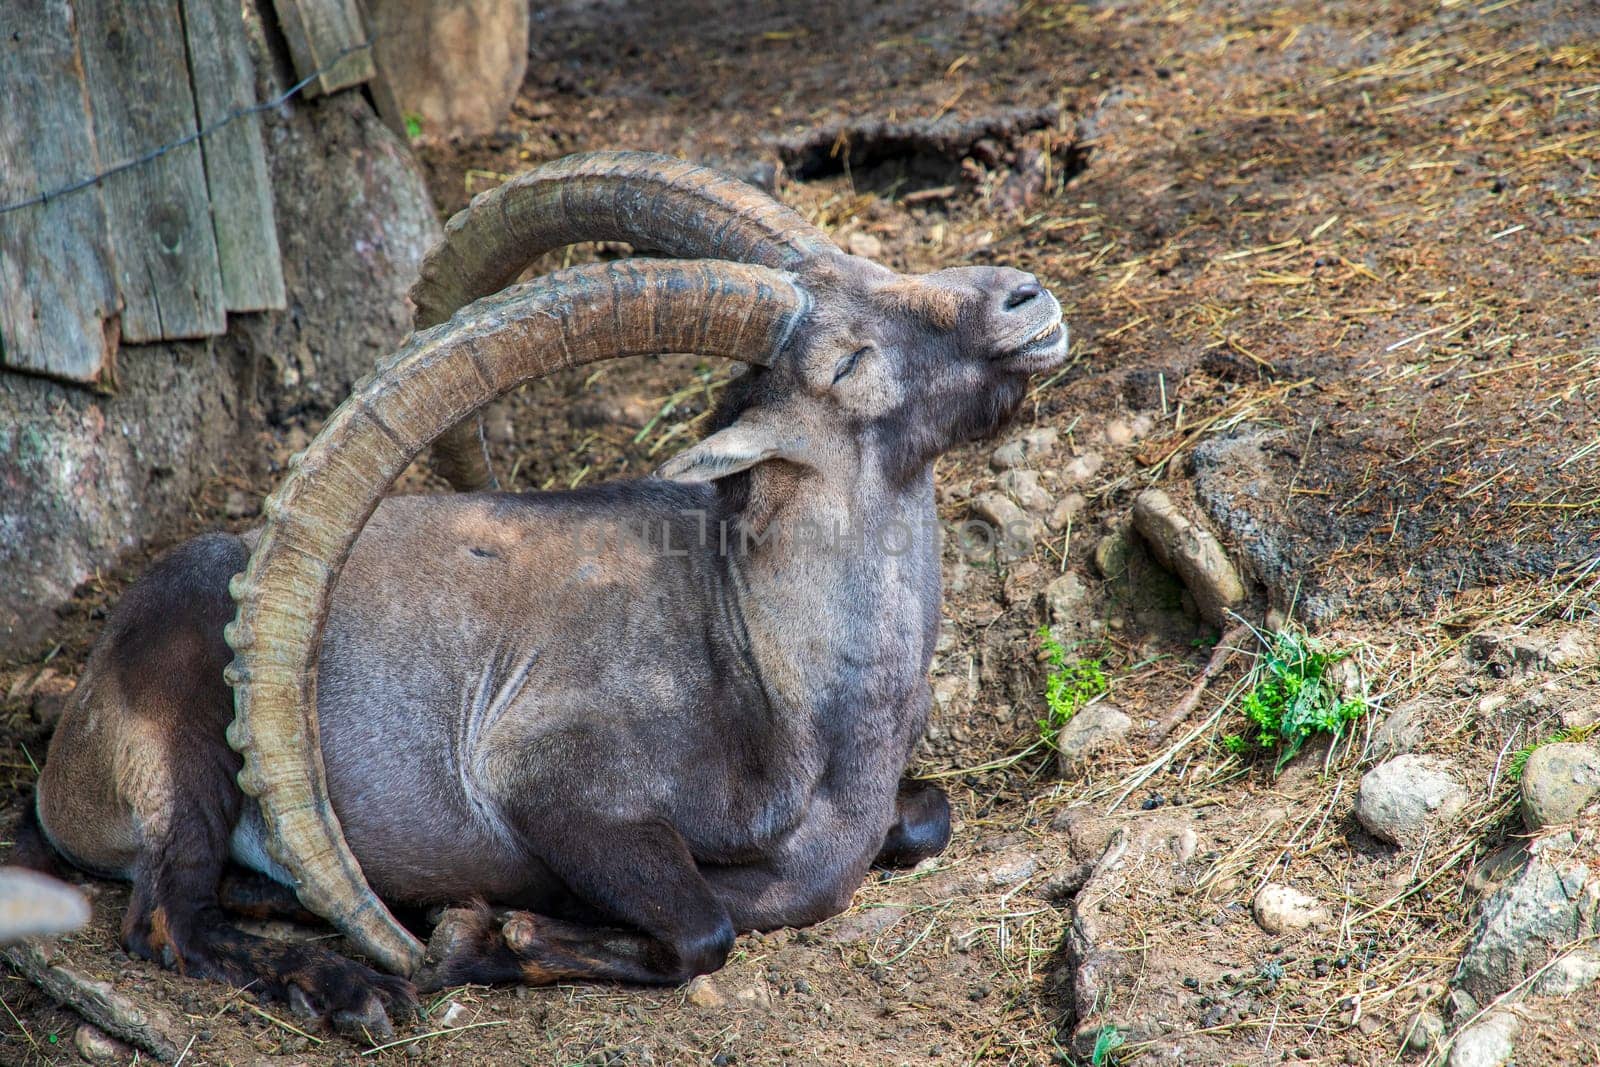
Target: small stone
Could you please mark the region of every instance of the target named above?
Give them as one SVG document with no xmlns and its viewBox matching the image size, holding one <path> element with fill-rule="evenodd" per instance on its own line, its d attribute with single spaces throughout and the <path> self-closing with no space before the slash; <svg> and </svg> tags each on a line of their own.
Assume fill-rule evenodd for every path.
<svg viewBox="0 0 1600 1067">
<path fill-rule="evenodd" d="M 439 1025 L 442 1029 L 460 1025 L 468 1013 L 464 1005 L 452 1000 L 448 1005 L 443 1015 L 439 1020 Z"/>
<path fill-rule="evenodd" d="M 1106 423 L 1103 431 L 1103 435 L 1107 443 L 1114 446 L 1121 447 L 1131 444 L 1135 438 L 1134 432 L 1130 421 L 1125 419 L 1114 419 Z"/>
<path fill-rule="evenodd" d="M 988 525 L 987 534 L 989 545 L 1002 561 L 1022 560 L 1033 553 L 1037 539 L 1043 534 L 1042 523 L 1027 514 L 1007 497 L 997 492 L 981 494 L 973 500 L 971 507 L 973 515 Z"/>
<path fill-rule="evenodd" d="M 1097 543 L 1092 557 L 1096 570 L 1104 579 L 1115 579 L 1127 572 L 1130 549 L 1126 530 L 1118 528 L 1103 536 Z"/>
<path fill-rule="evenodd" d="M 875 938 L 904 918 L 907 913 L 904 908 L 896 906 L 871 907 L 845 914 L 829 921 L 818 928 L 818 932 L 829 941 L 840 944 L 849 944 Z"/>
<path fill-rule="evenodd" d="M 1026 881 L 1038 872 L 1040 865 L 1039 857 L 1032 853 L 1003 855 L 997 863 L 987 869 L 983 881 L 990 886 L 1006 886 L 1013 885 Z"/>
<path fill-rule="evenodd" d="M 881 240 L 877 237 L 868 233 L 857 231 L 849 235 L 847 239 L 847 247 L 850 254 L 870 259 L 877 259 L 882 255 L 883 249 Z"/>
<path fill-rule="evenodd" d="M 1003 444 L 992 453 L 991 462 L 996 469 L 1004 470 L 1031 464 L 1053 452 L 1058 439 L 1056 431 L 1048 426 L 1031 429 Z"/>
<path fill-rule="evenodd" d="M 1331 914 L 1318 900 L 1290 886 L 1269 882 L 1259 890 L 1253 902 L 1253 914 L 1260 928 L 1271 934 L 1283 934 L 1326 924 L 1331 921 Z"/>
<path fill-rule="evenodd" d="M 1355 803 L 1355 816 L 1362 826 L 1376 838 L 1398 845 L 1410 845 L 1453 824 L 1465 808 L 1468 799 L 1466 790 L 1459 784 L 1442 761 L 1426 756 L 1402 755 L 1377 766 L 1363 776 Z"/>
<path fill-rule="evenodd" d="M 1521 779 L 1523 821 L 1529 831 L 1538 831 L 1548 826 L 1573 821 L 1600 791 L 1600 751 L 1590 744 L 1569 742 L 1540 745 L 1528 757 Z"/>
<path fill-rule="evenodd" d="M 1067 628 L 1083 627 L 1092 613 L 1090 605 L 1091 594 L 1081 578 L 1075 572 L 1069 571 L 1053 579 L 1046 588 L 1044 594 L 1049 620 L 1052 626 Z"/>
<path fill-rule="evenodd" d="M 1013 469 L 1003 472 L 999 479 L 1000 489 L 1026 510 L 1040 513 L 1048 511 L 1052 506 L 1054 501 L 1050 494 L 1040 485 L 1038 472 L 1030 469 Z"/>
<path fill-rule="evenodd" d="M 1068 461 L 1061 469 L 1061 476 L 1067 485 L 1082 485 L 1090 480 L 1104 464 L 1104 458 L 1100 454 L 1091 452 L 1077 456 Z"/>
<path fill-rule="evenodd" d="M 224 511 L 226 516 L 231 519 L 239 519 L 255 515 L 258 511 L 258 503 L 254 496 L 238 489 L 230 489 L 226 495 L 224 503 Z"/>
<path fill-rule="evenodd" d="M 1510 1012 L 1492 1012 L 1455 1036 L 1448 1062 L 1449 1067 L 1499 1067 L 1510 1062 L 1514 1053 L 1514 1041 L 1520 1029 L 1520 1020 Z"/>
<path fill-rule="evenodd" d="M 771 1004 L 771 994 L 764 984 L 758 984 L 739 990 L 735 995 L 740 1005 L 750 1007 L 769 1008 Z"/>
<path fill-rule="evenodd" d="M 697 1007 L 711 1009 L 724 1007 L 727 1003 L 727 997 L 708 975 L 699 975 L 690 981 L 686 987 L 686 998 L 689 1003 Z"/>
<path fill-rule="evenodd" d="M 1592 984 L 1600 975 L 1600 959 L 1587 953 L 1574 951 L 1553 962 L 1534 983 L 1531 990 L 1536 996 L 1568 996 Z"/>
<path fill-rule="evenodd" d="M 1165 492 L 1152 488 L 1136 496 L 1133 511 L 1134 525 L 1159 561 L 1180 578 L 1193 597 L 1201 615 L 1214 625 L 1225 628 L 1229 623 L 1230 612 L 1245 600 L 1247 593 L 1240 575 L 1215 537 L 1183 514 Z"/>
<path fill-rule="evenodd" d="M 74 1045 L 81 1056 L 90 1063 L 113 1063 L 131 1057 L 131 1051 L 127 1046 L 87 1023 L 81 1023 L 74 1034 Z"/>
<path fill-rule="evenodd" d="M 1063 774 L 1080 765 L 1096 753 L 1120 743 L 1132 729 L 1132 720 L 1114 705 L 1104 701 L 1084 705 L 1060 730 L 1057 739 L 1059 765 Z"/>
<path fill-rule="evenodd" d="M 1425 708 L 1419 703 L 1412 703 L 1401 707 L 1389 714 L 1374 732 L 1372 743 L 1374 752 L 1382 759 L 1409 753 L 1425 739 L 1426 733 L 1422 718 Z"/>
<path fill-rule="evenodd" d="M 1053 531 L 1060 531 L 1066 528 L 1069 523 L 1075 523 L 1080 520 L 1087 506 L 1087 500 L 1082 494 L 1072 491 L 1055 504 L 1046 521 L 1049 528 Z"/>
<path fill-rule="evenodd" d="M 1444 1020 L 1435 1013 L 1425 1010 L 1420 1010 L 1408 1021 L 1405 1032 L 1405 1044 L 1410 1051 L 1423 1052 L 1438 1045 L 1444 1033 L 1445 1027 Z"/>
</svg>

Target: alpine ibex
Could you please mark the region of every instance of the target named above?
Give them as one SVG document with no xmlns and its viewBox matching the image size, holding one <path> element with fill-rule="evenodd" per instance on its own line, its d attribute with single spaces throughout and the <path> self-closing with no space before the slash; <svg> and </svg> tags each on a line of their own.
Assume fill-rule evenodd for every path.
<svg viewBox="0 0 1600 1067">
<path fill-rule="evenodd" d="M 547 164 L 481 197 L 451 221 L 414 291 L 420 330 L 339 408 L 269 502 L 261 532 L 197 537 L 158 562 L 113 611 L 48 752 L 35 810 L 49 841 L 82 868 L 134 882 L 122 936 L 129 951 L 193 974 L 246 985 L 349 1028 L 383 1032 L 413 987 L 323 950 L 248 937 L 224 920 L 228 860 L 288 887 L 388 969 L 414 975 L 423 949 L 381 901 L 411 906 L 478 900 L 516 909 L 507 919 L 481 907 L 433 942 L 443 957 L 423 974 L 433 983 L 591 979 L 674 983 L 721 966 L 737 931 L 814 923 L 843 909 L 871 863 L 911 864 L 948 843 L 949 806 L 939 789 L 901 778 L 929 714 L 927 671 L 940 621 L 940 567 L 931 466 L 944 450 L 994 432 L 1023 399 L 1030 375 L 1061 364 L 1067 348 L 1059 304 L 1029 273 L 975 266 L 911 278 L 846 253 L 783 204 L 726 176 L 662 156 L 601 152 Z M 756 365 L 727 389 L 709 434 L 646 478 L 569 491 L 381 497 L 415 455 L 444 434 L 443 465 L 460 485 L 487 479 L 471 416 L 490 400 L 555 368 L 661 352 L 715 355 Z M 668 255 L 577 267 L 504 289 L 535 255 L 592 239 Z M 246 909 L 274 903 L 260 880 L 243 895 Z"/>
</svg>

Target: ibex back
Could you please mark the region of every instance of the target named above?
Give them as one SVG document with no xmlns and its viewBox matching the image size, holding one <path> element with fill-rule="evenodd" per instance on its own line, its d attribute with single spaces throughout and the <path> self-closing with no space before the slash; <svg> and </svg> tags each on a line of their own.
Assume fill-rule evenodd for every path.
<svg viewBox="0 0 1600 1067">
<path fill-rule="evenodd" d="M 909 278 L 843 252 L 786 207 L 725 177 L 664 157 L 604 153 L 559 161 L 502 187 L 453 220 L 415 293 L 422 331 L 336 414 L 272 506 L 265 535 L 198 537 L 156 564 L 114 610 L 57 732 L 39 786 L 37 813 L 51 842 L 84 869 L 134 881 L 123 937 L 128 950 L 195 974 L 253 987 L 346 1029 L 387 1032 L 387 1012 L 410 1003 L 411 985 L 322 950 L 254 939 L 230 927 L 221 909 L 293 906 L 289 894 L 223 877 L 231 858 L 359 932 L 370 919 L 361 873 L 385 901 L 406 906 L 486 900 L 514 912 L 456 911 L 434 938 L 428 984 L 589 979 L 674 983 L 721 966 L 737 931 L 812 923 L 844 909 L 871 863 L 910 864 L 947 844 L 950 810 L 938 789 L 901 779 L 929 713 L 927 676 L 940 617 L 940 561 L 931 465 L 949 447 L 993 433 L 1023 399 L 1030 374 L 1060 365 L 1067 348 L 1058 303 L 1030 274 L 980 266 Z M 658 351 L 694 351 L 758 364 L 728 388 L 707 437 L 670 459 L 654 477 L 562 493 L 479 492 L 385 499 L 361 528 L 368 506 L 414 453 L 444 431 L 442 467 L 469 487 L 488 477 L 470 413 L 491 397 L 555 366 Z M 638 259 L 557 273 L 490 298 L 534 256 L 569 242 L 611 239 L 697 261 Z M 235 648 L 245 786 L 262 798 L 268 818 L 239 789 L 240 758 L 224 738 L 233 714 L 229 641 Z M 274 586 L 269 555 L 304 563 L 311 578 Z M 311 663 L 313 679 L 270 685 L 271 667 Z M 346 844 L 359 869 L 333 870 Z"/>
</svg>

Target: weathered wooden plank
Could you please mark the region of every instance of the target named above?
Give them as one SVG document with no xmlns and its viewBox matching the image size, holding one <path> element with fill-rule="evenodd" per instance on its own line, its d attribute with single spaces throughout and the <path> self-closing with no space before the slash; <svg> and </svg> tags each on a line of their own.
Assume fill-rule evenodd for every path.
<svg viewBox="0 0 1600 1067">
<path fill-rule="evenodd" d="M 88 384 L 107 383 L 114 379 L 114 360 L 119 338 L 114 264 L 100 189 L 90 186 L 31 207 L 0 214 L 0 366 Z M 0 120 L 0 205 L 15 203 L 95 175 L 98 165 L 70 0 L 10 0 L 0 7 L 0 85 L 5 91 L 4 118 Z"/>
<path fill-rule="evenodd" d="M 103 188 L 124 307 L 123 338 L 134 342 L 197 337 L 224 332 L 225 316 L 217 254 L 199 144 L 191 142 L 104 179 Z M 136 158 L 195 133 L 195 106 L 187 70 L 187 58 L 177 0 L 75 0 L 80 22 L 80 43 L 101 160 L 108 165 Z"/>
<path fill-rule="evenodd" d="M 259 310 L 285 307 L 285 295 L 274 218 L 273 204 L 258 114 L 242 114 L 202 137 L 201 142 L 225 303 L 228 310 Z M 201 129 L 212 127 L 255 103 L 253 74 L 238 0 L 182 0 L 190 72 Z"/>
<path fill-rule="evenodd" d="M 375 68 L 370 46 L 363 47 L 367 39 L 366 26 L 355 0 L 274 0 L 274 5 L 299 79 L 321 72 L 307 87 L 306 96 L 332 92 L 363 83 L 373 76 Z"/>
</svg>

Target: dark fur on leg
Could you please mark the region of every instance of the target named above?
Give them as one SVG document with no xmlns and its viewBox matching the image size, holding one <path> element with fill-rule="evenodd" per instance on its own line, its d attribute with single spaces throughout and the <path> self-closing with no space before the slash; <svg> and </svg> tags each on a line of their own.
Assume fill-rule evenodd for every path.
<svg viewBox="0 0 1600 1067">
<path fill-rule="evenodd" d="M 47 840 L 39 822 L 34 795 L 30 792 L 26 798 L 24 808 L 12 833 L 13 846 L 5 860 L 8 865 L 22 867 L 59 878 L 65 877 L 68 872 Z"/>
<path fill-rule="evenodd" d="M 948 844 L 951 836 L 951 816 L 949 802 L 943 790 L 930 783 L 907 778 L 900 782 L 896 804 L 896 820 L 889 830 L 874 862 L 877 867 L 901 868 L 913 866 L 925 858 L 941 853 Z"/>
</svg>

